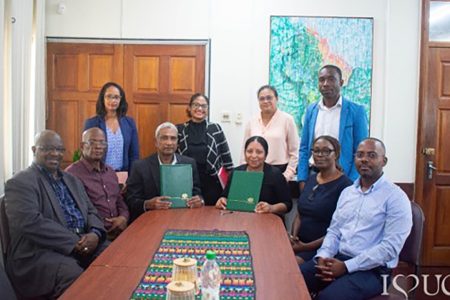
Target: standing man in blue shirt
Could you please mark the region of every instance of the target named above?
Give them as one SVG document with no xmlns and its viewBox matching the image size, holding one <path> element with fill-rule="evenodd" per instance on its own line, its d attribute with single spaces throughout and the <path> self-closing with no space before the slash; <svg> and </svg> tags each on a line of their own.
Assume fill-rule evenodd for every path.
<svg viewBox="0 0 450 300">
<path fill-rule="evenodd" d="M 410 232 L 412 225 L 412 217 L 410 201 L 402 190 L 383 175 L 383 168 L 386 164 L 385 147 L 382 141 L 374 138 L 368 138 L 360 143 L 355 154 L 355 164 L 360 176 L 354 184 L 343 191 L 338 201 L 337 207 L 321 247 L 314 258 L 301 266 L 301 270 L 310 293 L 319 293 L 315 299 L 354 299 L 367 299 L 382 293 L 382 280 L 381 275 L 391 273 L 391 269 L 397 266 L 399 254 Z"/>
<path fill-rule="evenodd" d="M 307 179 L 309 175 L 310 166 L 312 166 L 311 152 L 312 144 L 315 138 L 322 135 L 329 135 L 335 138 L 340 142 L 341 148 L 341 154 L 339 162 L 344 172 L 350 179 L 354 180 L 358 177 L 358 173 L 355 168 L 353 161 L 354 154 L 359 143 L 368 136 L 368 121 L 364 107 L 348 100 L 342 97 L 340 91 L 344 83 L 341 70 L 336 65 L 325 65 L 319 71 L 318 86 L 323 99 L 308 106 L 305 114 L 299 153 L 299 161 L 297 171 L 297 182 L 299 180 L 300 190 L 303 190 L 304 183 Z"/>
</svg>

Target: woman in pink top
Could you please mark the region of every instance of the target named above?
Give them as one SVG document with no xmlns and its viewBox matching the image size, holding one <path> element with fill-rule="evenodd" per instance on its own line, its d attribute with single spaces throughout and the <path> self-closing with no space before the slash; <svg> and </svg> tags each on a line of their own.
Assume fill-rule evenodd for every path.
<svg viewBox="0 0 450 300">
<path fill-rule="evenodd" d="M 250 120 L 245 127 L 244 142 L 251 136 L 263 136 L 267 141 L 271 150 L 267 155 L 266 162 L 280 169 L 287 181 L 293 180 L 296 172 L 298 159 L 299 147 L 299 138 L 297 128 L 293 118 L 290 114 L 279 110 L 277 107 L 278 99 L 278 94 L 275 88 L 269 85 L 264 85 L 258 91 L 257 95 L 261 112 Z M 241 161 L 245 160 L 242 153 Z"/>
</svg>

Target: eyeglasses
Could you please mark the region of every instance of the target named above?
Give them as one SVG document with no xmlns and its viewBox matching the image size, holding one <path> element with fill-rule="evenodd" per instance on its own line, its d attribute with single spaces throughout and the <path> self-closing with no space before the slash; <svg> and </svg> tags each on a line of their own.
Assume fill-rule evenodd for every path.
<svg viewBox="0 0 450 300">
<path fill-rule="evenodd" d="M 355 153 L 355 158 L 360 159 L 366 157 L 370 160 L 374 160 L 378 158 L 380 156 L 375 152 L 361 152 L 359 151 Z"/>
<path fill-rule="evenodd" d="M 308 198 L 307 196 L 308 201 L 312 201 L 314 199 L 316 190 L 318 189 L 319 185 L 320 184 L 316 184 L 313 188 L 311 192 L 308 196 Z"/>
<path fill-rule="evenodd" d="M 273 96 L 270 95 L 266 96 L 265 97 L 263 96 L 259 97 L 258 99 L 260 102 L 267 101 L 271 101 L 275 98 Z"/>
<path fill-rule="evenodd" d="M 120 95 L 116 95 L 109 94 L 105 95 L 105 98 L 112 101 L 113 100 L 120 100 L 121 98 L 121 96 Z"/>
<path fill-rule="evenodd" d="M 190 106 L 194 109 L 196 109 L 200 108 L 204 110 L 208 109 L 208 104 L 202 104 L 194 103 Z"/>
<path fill-rule="evenodd" d="M 65 153 L 66 149 L 63 147 L 45 146 L 37 146 L 37 148 L 41 150 L 43 152 L 48 153 L 55 152 L 55 151 L 59 153 Z"/>
<path fill-rule="evenodd" d="M 88 142 L 83 142 L 83 143 L 88 145 L 92 147 L 93 146 L 100 146 L 102 148 L 106 148 L 107 146 L 107 142 L 103 140 L 104 141 L 91 140 L 86 141 Z"/>
<path fill-rule="evenodd" d="M 326 156 L 326 157 L 330 155 L 331 153 L 335 151 L 336 150 L 330 149 L 314 149 L 311 151 L 313 155 L 318 156 Z"/>
</svg>

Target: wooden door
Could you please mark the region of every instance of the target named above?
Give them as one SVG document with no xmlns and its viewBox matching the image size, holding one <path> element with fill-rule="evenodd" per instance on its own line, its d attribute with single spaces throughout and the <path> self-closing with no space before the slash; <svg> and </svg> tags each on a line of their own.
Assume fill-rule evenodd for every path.
<svg viewBox="0 0 450 300">
<path fill-rule="evenodd" d="M 425 227 L 423 244 L 422 265 L 429 266 L 450 266 L 450 154 L 450 41 L 434 40 L 429 35 L 429 25 L 430 7 L 443 4 L 450 5 L 450 1 L 423 0 L 422 17 L 421 59 L 420 74 L 420 88 L 418 134 L 416 169 L 416 181 L 415 196 L 416 200 L 423 208 L 425 215 Z"/>
<path fill-rule="evenodd" d="M 169 121 L 175 124 L 187 121 L 186 108 L 191 95 L 197 92 L 204 92 L 205 82 L 205 47 L 197 45 L 184 46 L 162 45 L 125 45 L 124 54 L 124 68 L 125 88 L 129 101 L 130 109 L 135 116 L 138 127 L 140 146 L 140 156 L 144 157 L 155 152 L 154 133 L 157 126 L 162 122 Z"/>
<path fill-rule="evenodd" d="M 70 164 L 75 150 L 79 148 L 84 123 L 86 119 L 95 115 L 95 106 L 99 90 L 107 81 L 114 81 L 123 85 L 123 45 L 54 43 L 47 43 L 47 121 L 46 128 L 54 130 L 60 134 L 67 150 L 64 156 L 63 166 Z"/>
<path fill-rule="evenodd" d="M 99 90 L 107 81 L 114 81 L 122 85 L 126 93 L 129 106 L 128 115 L 134 118 L 137 124 L 140 146 L 140 157 L 144 157 L 154 152 L 154 133 L 157 125 L 165 121 L 170 121 L 176 124 L 183 122 L 187 119 L 185 111 L 191 95 L 196 92 L 204 92 L 205 86 L 205 45 L 132 45 L 110 44 L 77 44 L 48 42 L 47 50 L 47 128 L 52 129 L 59 133 L 63 139 L 67 150 L 64 157 L 63 167 L 71 163 L 74 152 L 79 146 L 85 119 L 95 115 L 95 106 Z"/>
<path fill-rule="evenodd" d="M 450 48 L 430 47 L 428 51 L 428 58 L 426 87 L 426 95 L 422 101 L 419 126 L 419 149 L 421 153 L 418 154 L 417 175 L 417 199 L 423 208 L 426 216 L 426 223 L 423 247 L 423 264 L 433 266 L 450 266 L 450 157 L 449 153 L 450 147 Z"/>
</svg>

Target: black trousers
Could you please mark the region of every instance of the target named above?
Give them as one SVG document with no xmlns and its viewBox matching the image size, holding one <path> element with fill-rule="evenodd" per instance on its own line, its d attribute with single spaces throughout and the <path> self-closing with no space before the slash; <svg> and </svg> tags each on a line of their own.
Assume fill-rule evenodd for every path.
<svg viewBox="0 0 450 300">
<path fill-rule="evenodd" d="M 205 204 L 211 206 L 215 205 L 217 201 L 221 196 L 223 190 L 221 186 L 220 182 L 217 176 L 212 176 L 203 172 L 199 172 L 199 174 L 201 185 L 202 194 L 204 198 Z"/>
</svg>

